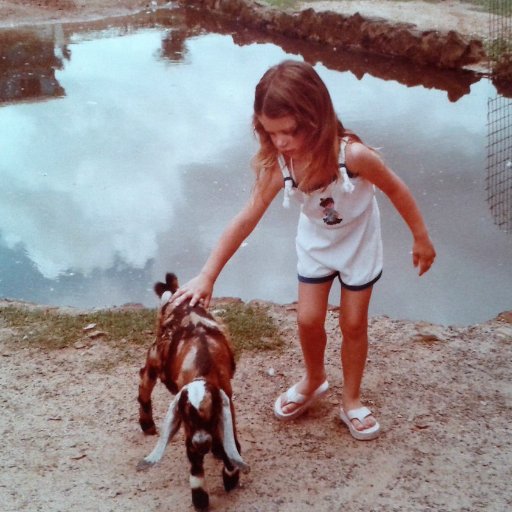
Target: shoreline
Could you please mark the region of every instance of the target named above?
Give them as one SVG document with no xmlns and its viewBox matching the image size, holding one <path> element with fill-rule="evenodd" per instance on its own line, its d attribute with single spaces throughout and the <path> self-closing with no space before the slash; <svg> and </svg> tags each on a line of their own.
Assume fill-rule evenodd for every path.
<svg viewBox="0 0 512 512">
<path fill-rule="evenodd" d="M 118 305 L 86 308 L 66 305 L 56 305 L 39 303 L 6 297 L 0 297 L 0 311 L 8 307 L 23 308 L 31 310 L 50 311 L 59 314 L 78 315 L 109 311 L 118 312 L 141 311 L 152 311 L 158 308 L 156 302 L 154 307 L 135 302 L 129 302 Z M 464 330 L 487 325 L 491 326 L 512 324 L 512 310 L 505 310 L 488 319 L 462 325 L 458 324 L 446 324 L 424 320 L 396 317 L 385 314 L 370 314 L 368 319 L 374 322 L 381 320 L 387 320 L 399 322 L 418 327 L 420 334 L 425 333 L 429 336 L 429 328 L 432 332 L 446 330 Z M 297 301 L 286 303 L 279 303 L 272 301 L 255 298 L 248 300 L 244 300 L 238 297 L 221 296 L 212 298 L 210 310 L 220 307 L 224 304 L 240 303 L 248 306 L 252 305 L 266 307 L 274 311 L 280 311 L 285 314 L 296 311 Z M 328 313 L 338 314 L 339 306 L 333 304 L 328 304 Z M 510 333 L 512 342 L 512 327 Z M 505 328 L 504 332 L 508 332 Z"/>
<path fill-rule="evenodd" d="M 352 48 L 388 57 L 399 57 L 421 65 L 430 65 L 444 69 L 468 69 L 472 67 L 483 72 L 487 58 L 483 45 L 485 38 L 482 26 L 483 13 L 455 0 L 436 5 L 425 1 L 414 1 L 401 6 L 389 1 L 371 2 L 358 1 L 300 2 L 292 9 L 274 7 L 269 3 L 256 2 L 252 0 L 225 0 L 219 3 L 215 0 L 179 0 L 175 2 L 134 0 L 127 0 L 121 3 L 114 0 L 98 1 L 47 0 L 43 3 L 19 2 L 0 0 L 0 29 L 21 28 L 46 24 L 64 24 L 89 23 L 146 12 L 154 13 L 174 5 L 190 8 L 215 12 L 213 17 L 237 23 L 243 27 L 260 30 L 271 35 L 283 35 L 291 38 L 343 48 Z M 451 22 L 457 25 L 449 30 Z"/>
</svg>

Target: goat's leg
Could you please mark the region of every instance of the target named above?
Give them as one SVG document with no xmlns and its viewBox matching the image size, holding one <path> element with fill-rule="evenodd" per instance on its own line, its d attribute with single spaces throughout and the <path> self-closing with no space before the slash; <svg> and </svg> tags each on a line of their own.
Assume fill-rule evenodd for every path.
<svg viewBox="0 0 512 512">
<path fill-rule="evenodd" d="M 235 467 L 230 463 L 228 464 L 232 466 L 231 470 L 225 462 L 222 470 L 222 474 L 224 489 L 228 492 L 232 490 L 237 487 L 239 483 L 240 471 L 239 469 Z"/>
<path fill-rule="evenodd" d="M 212 452 L 215 457 L 223 462 L 222 474 L 224 489 L 228 492 L 232 490 L 238 486 L 239 482 L 240 471 L 231 461 L 227 455 L 225 451 L 222 443 L 220 440 L 216 440 L 212 447 Z"/>
<path fill-rule="evenodd" d="M 187 455 L 191 465 L 189 481 L 190 481 L 191 495 L 193 504 L 196 510 L 205 511 L 209 506 L 209 496 L 205 487 L 204 466 L 204 454 L 199 453 L 189 446 L 187 446 Z"/>
<path fill-rule="evenodd" d="M 145 367 L 140 370 L 140 379 L 138 395 L 138 401 L 140 405 L 139 410 L 139 423 L 145 435 L 154 435 L 158 433 L 153 419 L 151 395 L 157 380 L 158 370 L 150 364 L 149 357 Z"/>
<path fill-rule="evenodd" d="M 235 467 L 227 457 L 223 449 L 224 455 L 223 460 L 224 464 L 222 472 L 223 482 L 225 490 L 228 492 L 232 490 L 238 486 L 239 482 L 240 471 L 238 467 Z M 241 447 L 237 437 L 236 423 L 234 406 L 232 401 L 230 401 L 230 408 L 232 417 L 233 427 L 233 432 L 236 446 L 239 453 L 241 454 Z"/>
</svg>

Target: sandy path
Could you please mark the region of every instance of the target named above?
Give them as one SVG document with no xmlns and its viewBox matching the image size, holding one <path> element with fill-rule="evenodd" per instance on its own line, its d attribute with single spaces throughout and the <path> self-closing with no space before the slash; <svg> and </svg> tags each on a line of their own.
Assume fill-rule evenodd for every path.
<svg viewBox="0 0 512 512">
<path fill-rule="evenodd" d="M 383 317 L 372 319 L 370 359 L 364 385 L 364 396 L 382 423 L 383 433 L 378 440 L 367 443 L 354 441 L 337 418 L 341 380 L 338 364 L 339 340 L 335 314 L 330 312 L 328 323 L 329 341 L 327 372 L 332 386 L 328 396 L 303 417 L 291 423 L 281 423 L 273 419 L 271 404 L 277 394 L 300 377 L 300 355 L 295 341 L 294 310 L 275 306 L 273 312 L 287 341 L 283 353 L 245 354 L 240 361 L 234 387 L 241 443 L 245 459 L 253 466 L 250 474 L 242 476 L 242 487 L 227 495 L 222 488 L 219 465 L 209 457 L 206 467 L 212 510 L 230 512 L 436 511 L 503 512 L 512 506 L 512 472 L 509 459 L 512 446 L 512 386 L 510 376 L 512 353 L 512 325 L 500 320 L 460 329 L 416 325 Z M 145 349 L 136 349 L 124 354 L 99 340 L 86 348 L 45 351 L 16 347 L 16 334 L 0 329 L 2 412 L 0 419 L 3 447 L 0 453 L 2 510 L 6 512 L 27 512 L 191 511 L 186 458 L 181 435 L 171 443 L 161 463 L 147 472 L 136 472 L 136 463 L 151 451 L 157 439 L 142 435 L 137 424 L 137 370 L 143 363 Z M 159 385 L 155 397 L 157 419 L 163 418 L 170 395 Z"/>
</svg>

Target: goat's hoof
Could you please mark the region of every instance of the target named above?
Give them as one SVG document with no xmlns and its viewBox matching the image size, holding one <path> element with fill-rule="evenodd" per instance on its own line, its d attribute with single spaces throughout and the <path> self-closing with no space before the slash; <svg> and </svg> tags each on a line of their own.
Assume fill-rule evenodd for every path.
<svg viewBox="0 0 512 512">
<path fill-rule="evenodd" d="M 155 422 L 146 422 L 140 421 L 140 425 L 144 435 L 156 435 L 158 432 L 154 423 Z"/>
<path fill-rule="evenodd" d="M 222 474 L 224 486 L 225 491 L 229 492 L 238 486 L 239 482 L 239 477 L 240 473 L 237 467 L 233 471 L 229 471 L 223 466 Z"/>
<path fill-rule="evenodd" d="M 192 501 L 195 509 L 199 511 L 204 511 L 208 509 L 209 505 L 209 495 L 203 488 L 192 489 Z"/>
</svg>

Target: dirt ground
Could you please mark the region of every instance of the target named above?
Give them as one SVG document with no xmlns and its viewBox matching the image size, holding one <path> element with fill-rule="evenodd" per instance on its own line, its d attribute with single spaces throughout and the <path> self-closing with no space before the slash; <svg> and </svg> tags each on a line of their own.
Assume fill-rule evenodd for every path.
<svg viewBox="0 0 512 512">
<path fill-rule="evenodd" d="M 206 467 L 212 510 L 231 512 L 364 512 L 481 511 L 502 512 L 512 508 L 512 378 L 512 313 L 480 325 L 452 328 L 376 317 L 371 319 L 369 360 L 364 382 L 364 399 L 380 420 L 384 432 L 377 440 L 367 443 L 355 441 L 337 418 L 342 381 L 339 366 L 340 338 L 335 311 L 329 312 L 327 367 L 331 388 L 327 396 L 303 417 L 286 424 L 273 419 L 272 404 L 277 395 L 300 378 L 301 358 L 296 339 L 294 306 L 271 306 L 286 343 L 282 352 L 247 353 L 241 356 L 234 384 L 238 428 L 244 456 L 252 471 L 242 477 L 240 489 L 224 494 L 219 465 L 210 458 Z M 144 360 L 145 349 L 133 349 L 128 357 L 100 340 L 56 351 L 19 347 L 17 333 L 2 327 L 0 315 L 1 406 L 0 499 L 3 512 L 192 511 L 188 482 L 188 468 L 181 435 L 171 443 L 161 463 L 147 472 L 136 472 L 137 462 L 151 451 L 157 439 L 143 436 L 137 422 L 137 373 Z M 133 0 L 45 0 L 37 1 L 0 1 L 0 27 L 58 20 L 82 20 L 129 13 L 146 7 L 148 2 Z M 154 399 L 157 420 L 161 420 L 169 402 L 169 393 L 159 384 Z M 370 4 L 380 16 L 392 1 L 334 2 L 338 4 Z M 472 29 L 481 29 L 481 22 L 466 10 L 467 20 L 472 19 Z M 438 10 L 430 21 L 432 26 L 443 19 Z M 424 2 L 406 2 L 418 12 L 418 4 L 431 5 Z M 459 3 L 446 1 L 438 7 Z"/>
<path fill-rule="evenodd" d="M 512 387 L 510 362 L 512 358 L 512 313 L 480 325 L 454 328 L 375 317 L 371 319 L 369 360 L 364 382 L 363 400 L 374 410 L 384 430 L 378 440 L 367 442 L 354 441 L 337 417 L 342 382 L 339 367 L 340 338 L 336 311 L 329 311 L 327 325 L 328 336 L 327 371 L 331 387 L 327 396 L 299 419 L 285 424 L 273 418 L 272 404 L 277 395 L 300 378 L 301 357 L 296 339 L 294 306 L 270 306 L 286 344 L 283 351 L 244 353 L 239 361 L 234 386 L 238 428 L 244 458 L 251 466 L 251 473 L 242 476 L 240 487 L 228 494 L 223 491 L 220 465 L 208 456 L 206 470 L 212 510 L 231 512 L 413 512 L 506 511 L 512 508 L 511 423 Z M 56 351 L 19 347 L 18 334 L 2 327 L 0 310 L 1 407 L 0 430 L 4 446 L 0 452 L 0 491 L 3 512 L 141 512 L 179 512 L 192 510 L 188 482 L 188 466 L 181 433 L 171 442 L 161 462 L 146 472 L 137 472 L 136 464 L 153 449 L 156 437 L 145 437 L 138 427 L 138 370 L 145 360 L 145 348 L 132 348 L 126 353 L 99 339 Z M 160 424 L 171 397 L 160 383 L 154 395 L 155 417 Z"/>
</svg>

